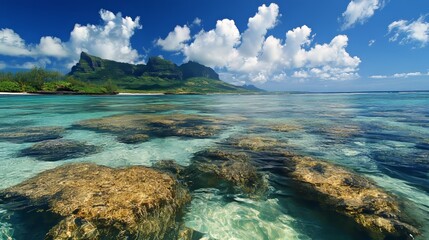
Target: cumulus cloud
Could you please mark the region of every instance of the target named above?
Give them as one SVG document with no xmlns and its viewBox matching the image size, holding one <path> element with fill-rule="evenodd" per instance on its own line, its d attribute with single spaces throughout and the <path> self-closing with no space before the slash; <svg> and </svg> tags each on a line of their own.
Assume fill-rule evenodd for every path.
<svg viewBox="0 0 429 240">
<path fill-rule="evenodd" d="M 368 43 L 369 48 L 370 47 L 375 44 L 376 40 L 370 40 Z"/>
<path fill-rule="evenodd" d="M 421 16 L 418 20 L 414 21 L 401 20 L 392 22 L 388 27 L 388 34 L 392 33 L 394 35 L 388 40 L 392 41 L 398 41 L 402 44 L 409 43 L 418 43 L 422 47 L 426 46 L 429 41 L 429 22 L 425 22 L 425 17 Z"/>
<path fill-rule="evenodd" d="M 99 12 L 103 24 L 97 25 L 90 24 L 86 25 L 76 24 L 70 34 L 70 39 L 66 42 L 62 42 L 59 38 L 51 36 L 42 36 L 38 44 L 26 44 L 24 40 L 16 33 L 11 29 L 0 29 L 0 55 L 19 57 L 30 57 L 37 60 L 14 66 L 16 68 L 27 68 L 31 66 L 39 66 L 49 64 L 46 60 L 47 57 L 54 57 L 58 59 L 62 59 L 68 66 L 73 64 L 78 60 L 81 50 L 107 59 L 123 62 L 134 63 L 141 61 L 141 57 L 136 50 L 132 48 L 130 40 L 136 29 L 141 29 L 142 27 L 139 22 L 139 16 L 134 19 L 130 17 L 122 17 L 121 13 L 115 14 L 102 8 Z"/>
<path fill-rule="evenodd" d="M 0 30 L 0 54 L 2 55 L 13 56 L 27 56 L 31 55 L 31 52 L 26 45 L 24 40 L 16 33 L 11 29 L 5 28 Z"/>
<path fill-rule="evenodd" d="M 138 62 L 140 58 L 137 50 L 133 49 L 130 42 L 130 38 L 133 36 L 136 29 L 141 29 L 142 27 L 139 22 L 140 18 L 122 17 L 121 13 L 114 14 L 107 10 L 102 9 L 99 13 L 103 23 L 102 25 L 95 25 L 89 24 L 85 26 L 76 23 L 71 33 L 69 42 L 66 43 L 74 55 L 75 60 L 81 52 L 85 51 L 91 54 L 104 58 L 121 62 L 134 63 Z"/>
<path fill-rule="evenodd" d="M 348 5 L 346 11 L 342 14 L 344 23 L 343 21 L 342 29 L 344 30 L 352 27 L 359 22 L 361 24 L 365 22 L 374 15 L 375 11 L 383 7 L 384 3 L 384 0 L 352 0 Z"/>
<path fill-rule="evenodd" d="M 185 61 L 194 60 L 213 67 L 221 67 L 225 66 L 225 62 L 231 62 L 238 54 L 236 48 L 240 41 L 240 33 L 233 20 L 225 19 L 217 21 L 216 28 L 206 32 L 202 30 L 193 38 L 195 38 L 193 42 L 184 46 L 182 50 L 186 57 Z"/>
<path fill-rule="evenodd" d="M 38 47 L 39 52 L 41 55 L 57 57 L 60 58 L 68 56 L 68 52 L 65 45 L 63 44 L 59 38 L 48 36 L 41 38 Z"/>
<path fill-rule="evenodd" d="M 228 19 L 218 20 L 215 28 L 208 31 L 202 30 L 180 49 L 184 56 L 186 61 L 192 60 L 216 68 L 221 72 L 228 73 L 221 75 L 231 82 L 238 82 L 249 81 L 259 83 L 263 83 L 267 81 L 280 81 L 290 78 L 316 78 L 328 80 L 340 80 L 353 79 L 358 77 L 357 73 L 360 60 L 357 56 L 351 56 L 346 50 L 349 38 L 345 35 L 339 35 L 333 38 L 329 43 L 321 44 L 312 44 L 314 36 L 310 27 L 306 25 L 287 31 L 284 40 L 267 34 L 269 30 L 275 27 L 279 17 L 279 9 L 277 4 L 272 3 L 268 6 L 264 5 L 260 6 L 257 13 L 249 19 L 246 30 L 240 33 L 233 20 Z"/>
<path fill-rule="evenodd" d="M 374 75 L 370 76 L 370 78 L 375 79 L 379 79 L 396 78 L 405 78 L 414 77 L 429 76 L 429 72 L 426 73 L 422 72 L 409 72 L 407 73 L 396 73 L 392 75 Z"/>
<path fill-rule="evenodd" d="M 249 18 L 248 22 L 247 29 L 242 35 L 242 43 L 238 49 L 240 55 L 247 57 L 255 57 L 260 50 L 264 41 L 267 31 L 275 26 L 279 12 L 279 8 L 277 4 L 272 3 L 268 6 L 264 5 L 260 6 L 257 13 L 254 17 Z"/>
<path fill-rule="evenodd" d="M 159 38 L 156 42 L 156 44 L 162 48 L 163 50 L 170 51 L 175 51 L 179 50 L 183 48 L 186 41 L 190 40 L 191 36 L 190 35 L 190 31 L 189 26 L 185 25 L 182 27 L 177 25 L 174 30 L 174 31 L 170 32 L 166 38 L 164 39 Z"/>
<path fill-rule="evenodd" d="M 48 36 L 40 38 L 40 43 L 36 45 L 27 45 L 23 39 L 16 33 L 11 29 L 4 28 L 0 30 L 0 55 L 29 57 L 48 56 L 57 57 L 59 58 L 66 57 L 68 53 L 64 45 L 59 38 Z"/>
</svg>

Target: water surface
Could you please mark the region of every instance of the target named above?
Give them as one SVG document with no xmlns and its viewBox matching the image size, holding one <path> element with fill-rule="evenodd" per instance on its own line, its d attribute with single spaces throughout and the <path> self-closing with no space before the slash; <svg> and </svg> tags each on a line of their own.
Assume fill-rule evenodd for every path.
<svg viewBox="0 0 429 240">
<path fill-rule="evenodd" d="M 150 166 L 159 160 L 172 159 L 182 165 L 189 165 L 193 154 L 216 145 L 231 137 L 250 132 L 268 135 L 282 141 L 295 152 L 325 160 L 344 166 L 372 179 L 382 188 L 398 197 L 410 215 L 420 223 L 423 234 L 419 239 L 429 239 L 429 93 L 376 93 L 372 94 L 299 94 L 275 95 L 142 96 L 0 96 L 0 130 L 26 127 L 49 126 L 65 127 L 64 139 L 77 140 L 100 147 L 100 151 L 94 154 L 72 159 L 50 162 L 38 160 L 32 157 L 19 157 L 19 152 L 33 144 L 0 141 L 0 190 L 15 185 L 43 171 L 69 162 L 90 162 L 115 167 L 134 165 Z M 292 189 L 290 181 L 282 174 L 281 167 L 261 157 L 258 161 L 258 169 L 267 175 L 270 186 L 270 193 L 266 198 L 258 200 L 223 193 L 213 188 L 199 189 L 193 192 L 193 199 L 185 214 L 186 225 L 215 239 L 365 239 L 369 237 L 347 219 L 300 197 Z M 155 114 L 202 114 L 222 118 L 226 116 L 243 116 L 246 120 L 230 122 L 217 136 L 201 139 L 177 137 L 153 138 L 141 144 L 126 144 L 119 142 L 115 136 L 109 133 L 84 130 L 73 127 L 78 121 L 120 114 L 132 114 L 136 113 Z M 11 220 L 14 214 L 0 208 L 0 239 L 19 238 L 25 234 L 18 220 Z M 288 132 L 267 131 L 263 126 L 284 123 L 300 126 L 300 130 Z M 357 131 L 341 132 L 340 129 L 353 129 Z"/>
</svg>

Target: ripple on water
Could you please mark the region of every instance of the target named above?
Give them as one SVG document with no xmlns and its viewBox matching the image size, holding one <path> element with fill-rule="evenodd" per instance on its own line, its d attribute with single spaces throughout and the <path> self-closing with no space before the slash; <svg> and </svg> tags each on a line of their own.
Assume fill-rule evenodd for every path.
<svg viewBox="0 0 429 240">
<path fill-rule="evenodd" d="M 365 175 L 370 178 L 375 182 L 381 187 L 389 191 L 394 193 L 404 199 L 408 201 L 403 203 L 405 206 L 408 214 L 416 221 L 417 221 L 421 231 L 423 236 L 418 237 L 417 239 L 422 239 L 429 234 L 429 215 L 427 214 L 429 211 L 429 195 L 422 191 L 416 188 L 411 186 L 405 181 L 390 177 L 386 175 L 369 175 Z"/>
<path fill-rule="evenodd" d="M 4 220 L 9 216 L 6 210 L 2 209 L 0 209 L 0 239 L 3 240 L 12 240 L 13 233 L 13 229 L 11 224 Z"/>
<path fill-rule="evenodd" d="M 277 199 L 272 199 L 256 201 L 252 200 L 239 198 L 229 199 L 219 194 L 219 190 L 213 189 L 201 189 L 193 193 L 193 198 L 189 212 L 185 215 L 186 226 L 203 233 L 209 238 L 220 239 L 311 239 L 303 234 L 298 232 L 293 227 L 295 220 L 291 217 L 283 213 Z"/>
</svg>

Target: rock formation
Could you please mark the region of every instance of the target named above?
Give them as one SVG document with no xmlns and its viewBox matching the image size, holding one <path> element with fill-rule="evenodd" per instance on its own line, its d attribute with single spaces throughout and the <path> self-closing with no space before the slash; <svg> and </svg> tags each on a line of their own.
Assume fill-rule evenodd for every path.
<svg viewBox="0 0 429 240">
<path fill-rule="evenodd" d="M 27 199 L 27 206 L 34 207 L 40 211 L 49 211 L 64 218 L 46 234 L 46 239 L 176 239 L 179 233 L 179 225 L 176 221 L 182 208 L 190 199 L 189 192 L 184 188 L 171 176 L 145 167 L 136 166 L 118 169 L 86 163 L 80 163 L 61 166 L 44 172 L 18 185 L 11 187 L 0 192 L 0 201 L 5 202 L 13 202 L 17 199 Z"/>
</svg>

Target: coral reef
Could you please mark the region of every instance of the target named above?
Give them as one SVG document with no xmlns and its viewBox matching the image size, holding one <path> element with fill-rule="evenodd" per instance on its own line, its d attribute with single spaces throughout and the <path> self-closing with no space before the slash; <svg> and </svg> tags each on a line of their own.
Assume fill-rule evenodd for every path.
<svg viewBox="0 0 429 240">
<path fill-rule="evenodd" d="M 263 174 L 257 172 L 256 166 L 253 166 L 248 156 L 244 153 L 231 152 L 219 149 L 213 149 L 200 152 L 193 158 L 193 162 L 189 168 L 194 178 L 200 179 L 198 183 L 204 182 L 209 186 L 213 184 L 218 185 L 223 180 L 235 187 L 241 192 L 247 194 L 251 197 L 258 197 L 263 195 L 268 190 L 268 184 Z"/>
<path fill-rule="evenodd" d="M 25 128 L 6 128 L 0 129 L 0 141 L 7 141 L 17 143 L 32 142 L 36 142 L 46 140 L 56 139 L 61 138 L 64 131 L 64 129 L 60 127 L 29 127 Z"/>
<path fill-rule="evenodd" d="M 39 142 L 34 144 L 28 148 L 23 149 L 19 154 L 20 157 L 27 156 L 34 157 L 39 160 L 48 161 L 56 161 L 61 160 L 81 157 L 89 155 L 97 152 L 99 148 L 95 146 L 73 140 L 58 139 L 54 140 L 48 140 Z"/>
<path fill-rule="evenodd" d="M 419 232 L 416 228 L 405 222 L 406 216 L 404 216 L 398 203 L 395 198 L 382 190 L 369 180 L 350 171 L 330 163 L 318 160 L 308 157 L 304 157 L 288 152 L 283 155 L 287 158 L 284 162 L 286 167 L 286 173 L 297 182 L 299 186 L 303 187 L 303 194 L 308 194 L 311 199 L 317 199 L 321 204 L 326 205 L 338 212 L 352 218 L 357 223 L 368 231 L 374 239 L 384 239 L 390 237 L 401 239 L 411 239 L 410 234 L 416 236 Z"/>
<path fill-rule="evenodd" d="M 231 143 L 237 147 L 243 148 L 244 149 L 258 152 L 261 151 L 266 151 L 273 150 L 287 146 L 285 143 L 279 141 L 278 139 L 264 136 L 262 135 L 244 135 L 246 136 L 237 137 L 231 140 Z"/>
<path fill-rule="evenodd" d="M 46 239 L 105 239 L 113 236 L 117 239 L 176 239 L 179 232 L 179 225 L 176 221 L 181 209 L 190 199 L 189 192 L 172 177 L 166 174 L 148 168 L 137 166 L 117 169 L 86 163 L 64 165 L 44 172 L 20 184 L 0 192 L 0 198 L 2 202 L 12 202 L 16 199 L 28 199 L 27 204 L 56 214 L 64 218 L 46 234 Z"/>
<path fill-rule="evenodd" d="M 143 135 L 150 137 L 161 137 L 176 136 L 187 137 L 204 138 L 213 136 L 220 131 L 222 122 L 218 119 L 210 116 L 198 115 L 170 114 L 171 115 L 151 114 L 136 114 L 134 115 L 119 115 L 96 119 L 85 120 L 75 124 L 75 127 L 99 131 L 109 132 L 118 135 L 118 140 L 125 143 L 136 143 L 148 140 L 148 138 Z"/>
</svg>

